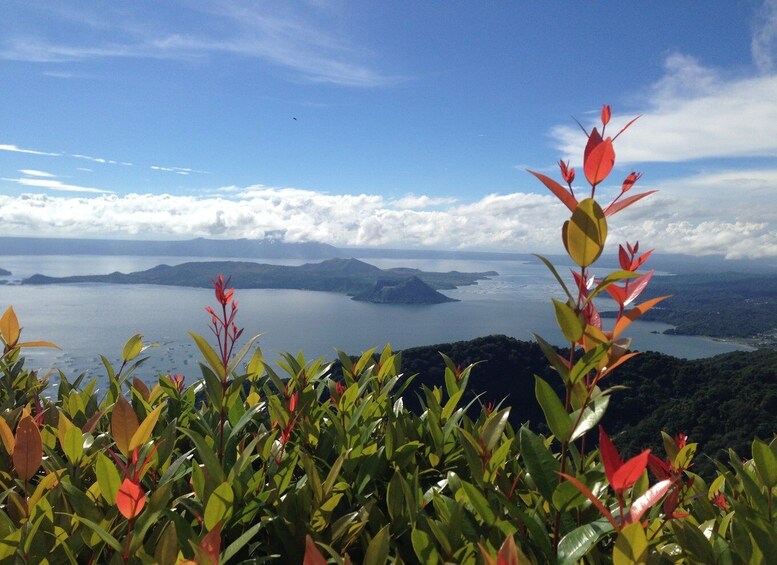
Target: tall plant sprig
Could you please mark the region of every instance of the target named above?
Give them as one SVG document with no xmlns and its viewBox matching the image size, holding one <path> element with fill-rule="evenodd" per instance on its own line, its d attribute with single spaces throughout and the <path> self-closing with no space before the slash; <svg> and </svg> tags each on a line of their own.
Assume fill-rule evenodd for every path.
<svg viewBox="0 0 777 565">
<path fill-rule="evenodd" d="M 646 287 L 653 273 L 641 274 L 637 272 L 652 251 L 638 255 L 639 243 L 619 248 L 619 269 L 599 279 L 592 275 L 592 267 L 604 251 L 608 233 L 607 218 L 653 193 L 648 191 L 626 196 L 643 174 L 631 172 L 621 184 L 621 190 L 605 208 L 597 201 L 597 189 L 612 173 L 616 158 L 614 141 L 638 119 L 632 119 L 613 137 L 605 136 L 611 117 L 610 106 L 604 105 L 601 112 L 601 133 L 596 126 L 590 132 L 580 125 L 587 138 L 583 159 L 583 172 L 590 189 L 586 198 L 579 200 L 573 189 L 575 170 L 563 161 L 559 161 L 560 171 L 566 187 L 545 175 L 530 170 L 571 212 L 571 217 L 562 226 L 562 241 L 569 257 L 576 266 L 572 271 L 574 286 L 567 285 L 549 260 L 539 257 L 559 282 L 566 296 L 566 300 L 553 300 L 557 323 L 569 346 L 568 355 L 562 356 L 541 337 L 536 336 L 547 358 L 562 378 L 564 389 L 563 402 L 551 386 L 540 377 L 535 375 L 535 393 L 552 432 L 561 445 L 559 476 L 569 481 L 571 444 L 580 442 L 575 452 L 580 470 L 584 458 L 586 433 L 597 425 L 608 405 L 610 395 L 598 386 L 602 379 L 636 353 L 629 352 L 630 340 L 622 336 L 628 325 L 666 297 L 656 298 L 627 309 Z M 619 307 L 613 328 L 606 331 L 594 300 L 604 290 L 617 302 Z M 561 513 L 557 509 L 554 522 L 554 543 L 558 544 Z M 579 188 L 578 195 L 587 193 Z"/>
<path fill-rule="evenodd" d="M 230 385 L 236 382 L 230 379 L 239 363 L 246 355 L 260 335 L 255 335 L 235 354 L 235 347 L 245 328 L 239 328 L 235 322 L 238 311 L 238 304 L 234 297 L 234 288 L 229 286 L 232 277 L 225 278 L 220 273 L 212 282 L 219 311 L 215 310 L 209 305 L 204 308 L 211 317 L 210 328 L 216 339 L 217 345 L 216 351 L 200 334 L 189 332 L 207 363 L 201 366 L 210 403 L 218 408 L 219 420 L 217 434 L 219 439 L 218 448 L 218 456 L 221 462 L 224 458 L 224 430 L 227 418 Z"/>
</svg>

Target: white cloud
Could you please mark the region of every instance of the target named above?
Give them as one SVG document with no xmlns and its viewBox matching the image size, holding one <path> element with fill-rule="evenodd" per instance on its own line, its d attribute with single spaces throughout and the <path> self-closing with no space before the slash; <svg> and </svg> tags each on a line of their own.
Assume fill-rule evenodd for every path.
<svg viewBox="0 0 777 565">
<path fill-rule="evenodd" d="M 754 62 L 760 71 L 764 73 L 773 72 L 775 69 L 775 58 L 777 55 L 777 0 L 766 0 L 761 9 L 757 12 L 751 45 L 751 50 Z"/>
<path fill-rule="evenodd" d="M 1 181 L 16 183 L 23 186 L 42 188 L 55 191 L 64 192 L 79 192 L 101 194 L 105 194 L 112 193 L 112 191 L 92 187 L 88 187 L 64 183 L 58 180 L 39 178 L 23 178 L 18 179 L 8 178 L 2 178 Z"/>
<path fill-rule="evenodd" d="M 16 152 L 21 153 L 38 155 L 51 156 L 60 156 L 60 153 L 54 153 L 28 149 L 20 148 L 15 145 L 9 144 L 0 144 L 0 151 Z"/>
<path fill-rule="evenodd" d="M 0 59 L 41 63 L 55 63 L 103 58 L 151 58 L 189 61 L 220 53 L 262 60 L 272 65 L 290 70 L 307 81 L 357 87 L 373 87 L 395 84 L 400 78 L 386 75 L 372 68 L 366 60 L 364 47 L 352 45 L 342 39 L 344 33 L 331 33 L 332 9 L 313 10 L 309 5 L 299 9 L 288 3 L 264 4 L 226 0 L 218 3 L 190 4 L 188 14 L 175 20 L 164 21 L 157 12 L 134 11 L 131 18 L 122 10 L 105 9 L 89 17 L 75 18 L 61 10 L 51 9 L 50 16 L 73 26 L 71 37 L 83 39 L 65 43 L 40 37 L 10 36 L 0 43 Z M 185 28 L 182 22 L 206 17 L 208 25 Z"/>
<path fill-rule="evenodd" d="M 628 115 L 615 115 L 607 131 L 614 133 L 636 114 L 643 114 L 638 122 L 616 141 L 616 150 L 619 163 L 650 162 L 681 162 L 690 160 L 729 157 L 777 157 L 777 74 L 745 78 L 724 79 L 715 70 L 706 68 L 690 56 L 672 55 L 666 60 L 666 74 L 654 87 L 644 107 Z M 551 132 L 563 157 L 579 164 L 585 139 L 577 126 L 564 126 L 555 127 Z"/>
<path fill-rule="evenodd" d="M 57 176 L 50 173 L 44 171 L 29 169 L 22 169 L 17 171 L 24 175 L 36 177 L 53 178 Z"/>
<path fill-rule="evenodd" d="M 260 238 L 281 230 L 289 242 L 318 241 L 337 245 L 378 246 L 412 248 L 469 249 L 553 253 L 563 252 L 559 230 L 569 211 L 550 195 L 530 193 L 492 194 L 470 203 L 446 202 L 427 210 L 423 195 L 415 197 L 421 205 L 413 208 L 372 194 L 327 194 L 292 188 L 273 188 L 257 185 L 240 189 L 235 187 L 207 197 L 137 194 L 122 196 L 107 194 L 91 197 L 33 194 L 0 197 L 0 234 L 105 237 L 136 237 L 155 240 L 175 237 Z M 676 188 L 661 186 L 661 192 L 610 218 L 611 243 L 640 240 L 644 246 L 657 249 L 659 253 L 722 254 L 731 257 L 777 257 L 777 218 L 773 208 L 767 215 L 752 197 L 764 194 L 777 176 L 777 169 L 747 172 L 733 172 L 679 179 Z M 735 202 L 737 193 L 743 203 L 724 214 L 716 213 L 717 201 L 700 199 L 696 195 L 736 182 L 739 189 L 729 200 Z"/>
<path fill-rule="evenodd" d="M 400 209 L 427 208 L 453 204 L 456 200 L 455 198 L 437 197 L 433 198 L 425 195 L 418 196 L 410 194 L 391 202 L 393 206 Z"/>
</svg>

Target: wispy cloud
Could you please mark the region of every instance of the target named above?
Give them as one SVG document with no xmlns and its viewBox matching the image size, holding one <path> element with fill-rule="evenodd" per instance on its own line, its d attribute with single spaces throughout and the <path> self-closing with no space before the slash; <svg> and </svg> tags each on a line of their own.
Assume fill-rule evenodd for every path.
<svg viewBox="0 0 777 565">
<path fill-rule="evenodd" d="M 204 174 L 208 174 L 207 171 L 196 170 L 191 168 L 179 167 L 169 167 L 154 165 L 149 167 L 151 169 L 156 171 L 165 172 L 170 172 L 175 173 L 181 175 L 190 175 L 191 173 Z"/>
<path fill-rule="evenodd" d="M 292 71 L 296 77 L 312 82 L 328 83 L 354 87 L 378 87 L 398 83 L 402 78 L 387 75 L 373 68 L 365 58 L 363 46 L 353 46 L 328 30 L 330 23 L 328 10 L 295 9 L 287 3 L 261 4 L 226 0 L 218 3 L 201 4 L 198 8 L 190 6 L 188 16 L 171 21 L 160 21 L 156 13 L 146 12 L 146 22 L 136 20 L 144 16 L 139 9 L 134 15 L 136 19 L 131 20 L 106 8 L 101 15 L 83 19 L 68 17 L 59 10 L 52 10 L 52 16 L 68 21 L 69 25 L 89 33 L 73 34 L 73 37 L 90 37 L 89 43 L 82 39 L 64 43 L 51 39 L 9 35 L 0 45 L 0 59 L 39 63 L 56 63 L 104 58 L 159 58 L 175 60 L 189 60 L 219 53 L 262 60 L 272 65 Z M 208 26 L 194 26 L 195 31 L 185 28 L 180 22 L 208 18 Z"/>
<path fill-rule="evenodd" d="M 29 169 L 22 169 L 17 172 L 27 176 L 39 177 L 50 178 L 54 178 L 56 175 L 44 171 Z"/>
<path fill-rule="evenodd" d="M 46 178 L 40 178 L 39 176 L 30 178 L 26 177 L 18 178 L 1 178 L 2 181 L 15 183 L 27 187 L 41 188 L 61 192 L 75 192 L 101 194 L 110 194 L 114 192 L 112 191 L 98 188 L 69 184 L 58 180 Z"/>
<path fill-rule="evenodd" d="M 54 153 L 28 149 L 21 148 L 15 145 L 9 144 L 0 144 L 0 151 L 4 151 L 37 155 L 52 156 L 60 156 L 62 153 Z"/>
<path fill-rule="evenodd" d="M 775 57 L 777 57 L 777 0 L 765 0 L 760 10 L 757 11 L 751 44 L 751 50 L 754 62 L 758 68 L 763 74 L 775 71 Z"/>
</svg>

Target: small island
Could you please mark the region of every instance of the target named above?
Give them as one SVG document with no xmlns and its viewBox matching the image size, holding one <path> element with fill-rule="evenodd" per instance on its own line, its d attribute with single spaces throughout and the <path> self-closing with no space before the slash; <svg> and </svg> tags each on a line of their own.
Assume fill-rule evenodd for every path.
<svg viewBox="0 0 777 565">
<path fill-rule="evenodd" d="M 398 268 L 382 269 L 354 258 L 348 259 L 335 258 L 316 263 L 308 263 L 298 266 L 275 265 L 249 262 L 218 261 L 214 262 L 189 262 L 174 266 L 160 265 L 144 271 L 129 273 L 116 272 L 105 275 L 85 275 L 62 277 L 53 277 L 37 274 L 23 280 L 22 284 L 29 285 L 79 283 L 150 284 L 207 288 L 211 286 L 211 279 L 220 273 L 231 276 L 231 285 L 239 289 L 283 289 L 314 290 L 344 293 L 358 300 L 379 303 L 404 304 L 432 304 L 455 301 L 437 291 L 454 289 L 460 286 L 471 285 L 499 274 L 494 271 L 468 273 L 456 271 L 444 272 L 427 272 L 411 268 Z"/>
<path fill-rule="evenodd" d="M 6 269 L 0 268 L 0 276 L 8 276 L 12 275 L 12 273 Z"/>
</svg>

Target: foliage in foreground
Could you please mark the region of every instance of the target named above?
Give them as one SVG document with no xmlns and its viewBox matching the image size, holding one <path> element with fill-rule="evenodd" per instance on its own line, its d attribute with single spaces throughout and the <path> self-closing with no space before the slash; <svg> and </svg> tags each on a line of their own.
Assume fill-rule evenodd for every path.
<svg viewBox="0 0 777 565">
<path fill-rule="evenodd" d="M 0 364 L 0 562 L 137 563 L 388 563 L 748 563 L 777 562 L 774 495 L 777 484 L 777 442 L 753 441 L 751 460 L 742 461 L 733 451 L 709 484 L 691 471 L 697 446 L 684 436 L 663 435 L 664 454 L 642 452 L 626 461 L 599 423 L 617 389 L 600 387 L 616 368 L 633 356 L 623 331 L 660 299 L 631 306 L 653 275 L 636 273 L 651 252 L 639 254 L 639 244 L 620 246 L 620 269 L 597 281 L 590 269 L 605 247 L 608 217 L 650 194 L 624 195 L 641 176 L 632 172 L 614 201 L 603 209 L 595 199 L 596 188 L 611 172 L 615 158 L 613 138 L 603 137 L 611 112 L 604 106 L 601 131 L 589 131 L 583 170 L 592 190 L 589 197 L 579 201 L 573 191 L 574 170 L 561 163 L 566 188 L 541 173 L 533 173 L 572 213 L 561 234 L 569 255 L 578 267 L 571 290 L 546 259 L 568 300 L 553 300 L 559 326 L 570 344 L 564 357 L 538 336 L 538 342 L 561 381 L 562 396 L 542 377 L 535 378 L 535 393 L 551 433 L 546 438 L 525 426 L 515 429 L 509 422 L 509 407 L 482 403 L 470 418 L 471 400 L 464 399 L 473 366 L 462 368 L 445 356 L 445 386 L 422 389 L 419 409 L 406 409 L 402 394 L 413 378 L 401 374 L 401 358 L 387 347 L 380 354 L 370 351 L 353 361 L 341 353 L 338 373 L 325 363 L 286 354 L 278 363 L 280 374 L 264 361 L 253 337 L 239 350 L 234 291 L 220 275 L 214 282 L 217 309 L 208 308 L 216 347 L 199 335 L 191 334 L 203 356 L 202 380 L 187 387 L 180 375 L 162 375 L 151 388 L 136 376 L 145 347 L 139 334 L 126 342 L 118 369 L 104 358 L 108 387 L 98 395 L 95 382 L 71 381 L 62 372 L 56 399 L 45 398 L 46 379 L 24 368 L 23 348 L 51 344 L 20 341 L 20 325 L 11 307 L 0 319 L 3 352 Z M 604 329 L 593 298 L 605 291 L 620 305 L 614 328 Z"/>
</svg>

